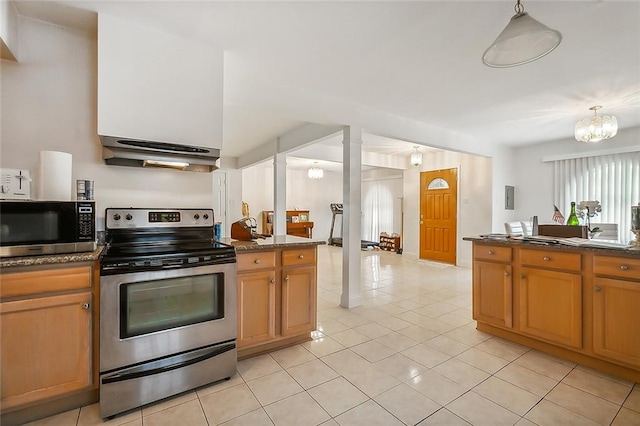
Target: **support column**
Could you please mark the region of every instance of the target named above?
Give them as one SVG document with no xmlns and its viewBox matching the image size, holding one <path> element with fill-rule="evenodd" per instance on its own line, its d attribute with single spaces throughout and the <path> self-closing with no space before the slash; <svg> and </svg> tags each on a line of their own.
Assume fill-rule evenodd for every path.
<svg viewBox="0 0 640 426">
<path fill-rule="evenodd" d="M 280 153 L 276 153 L 274 156 L 274 220 L 273 236 L 282 236 L 286 235 L 286 163 L 286 154 Z"/>
<path fill-rule="evenodd" d="M 361 291 L 360 287 L 361 273 L 361 176 L 362 128 L 346 125 L 343 130 L 343 233 L 342 237 L 343 249 L 343 259 L 341 307 L 350 308 L 361 305 Z"/>
</svg>

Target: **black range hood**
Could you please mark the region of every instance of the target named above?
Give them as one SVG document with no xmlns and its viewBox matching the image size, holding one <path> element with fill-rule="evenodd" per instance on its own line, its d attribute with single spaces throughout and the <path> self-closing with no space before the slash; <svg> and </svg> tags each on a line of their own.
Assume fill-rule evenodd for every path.
<svg viewBox="0 0 640 426">
<path fill-rule="evenodd" d="M 201 172 L 211 172 L 219 168 L 219 159 L 220 153 L 219 149 L 154 141 L 142 140 L 110 136 L 100 135 L 103 148 L 103 158 L 106 164 L 111 165 L 137 167 L 169 168 L 179 170 Z"/>
</svg>

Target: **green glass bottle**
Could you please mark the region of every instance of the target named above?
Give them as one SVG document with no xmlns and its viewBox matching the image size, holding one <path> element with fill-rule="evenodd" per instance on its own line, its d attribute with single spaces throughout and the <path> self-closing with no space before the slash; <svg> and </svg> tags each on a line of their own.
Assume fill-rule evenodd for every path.
<svg viewBox="0 0 640 426">
<path fill-rule="evenodd" d="M 567 225 L 574 226 L 579 226 L 579 221 L 576 214 L 576 209 L 575 211 L 576 204 L 575 202 L 571 202 L 571 209 L 570 214 L 567 220 Z"/>
</svg>

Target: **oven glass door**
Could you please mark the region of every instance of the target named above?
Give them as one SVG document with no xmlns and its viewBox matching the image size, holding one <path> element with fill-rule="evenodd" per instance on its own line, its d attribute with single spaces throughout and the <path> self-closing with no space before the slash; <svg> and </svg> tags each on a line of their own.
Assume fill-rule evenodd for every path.
<svg viewBox="0 0 640 426">
<path fill-rule="evenodd" d="M 172 278 L 129 283 L 120 286 L 120 338 L 123 339 L 162 331 L 193 324 L 221 319 L 225 317 L 225 290 L 223 272 L 203 275 Z"/>
<path fill-rule="evenodd" d="M 117 369 L 236 339 L 237 329 L 236 263 L 223 264 L 153 271 L 147 271 L 100 276 L 100 364 L 101 372 Z"/>
</svg>

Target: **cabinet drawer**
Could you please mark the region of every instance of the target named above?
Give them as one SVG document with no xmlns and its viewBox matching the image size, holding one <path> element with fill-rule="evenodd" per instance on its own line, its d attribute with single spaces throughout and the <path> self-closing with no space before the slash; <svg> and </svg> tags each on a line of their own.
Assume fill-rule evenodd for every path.
<svg viewBox="0 0 640 426">
<path fill-rule="evenodd" d="M 70 290 L 87 288 L 91 288 L 92 269 L 90 265 L 75 267 L 56 269 L 55 268 L 21 272 L 7 273 L 0 275 L 0 297 L 4 298 Z"/>
<path fill-rule="evenodd" d="M 474 257 L 477 259 L 493 261 L 506 262 L 511 262 L 512 258 L 512 247 L 494 246 L 478 244 L 474 246 Z"/>
<path fill-rule="evenodd" d="M 598 275 L 606 275 L 623 278 L 640 280 L 640 259 L 618 257 L 610 256 L 594 255 L 593 260 L 594 273 Z"/>
<path fill-rule="evenodd" d="M 265 251 L 263 252 L 256 252 L 241 254 L 237 254 L 238 272 L 241 272 L 275 267 L 275 251 Z"/>
<path fill-rule="evenodd" d="M 307 248 L 291 249 L 283 250 L 282 255 L 282 265 L 285 266 L 312 265 L 316 264 L 316 247 Z"/>
<path fill-rule="evenodd" d="M 581 254 L 556 251 L 521 249 L 520 254 L 520 264 L 551 269 L 557 269 L 581 272 Z"/>
</svg>

